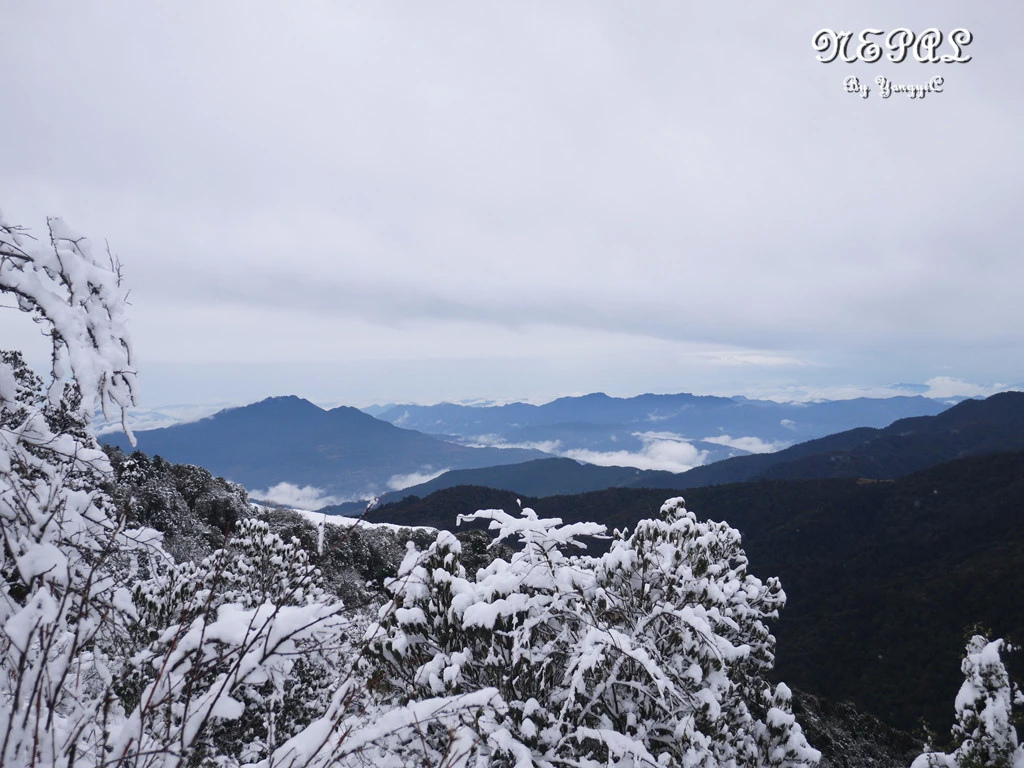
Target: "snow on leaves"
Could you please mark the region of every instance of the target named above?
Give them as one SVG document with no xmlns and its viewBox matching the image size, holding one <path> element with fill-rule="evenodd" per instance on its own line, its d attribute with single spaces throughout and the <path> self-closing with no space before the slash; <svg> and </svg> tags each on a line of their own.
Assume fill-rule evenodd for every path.
<svg viewBox="0 0 1024 768">
<path fill-rule="evenodd" d="M 317 744 L 304 737 L 352 705 L 352 681 L 339 680 L 337 663 L 316 667 L 326 653 L 341 654 L 337 626 L 341 604 L 324 594 L 304 552 L 252 520 L 242 524 L 233 542 L 202 564 L 175 565 L 153 530 L 130 527 L 103 489 L 112 468 L 89 429 L 96 406 L 124 409 L 132 402 L 134 382 L 117 265 L 92 258 L 86 242 L 70 233 L 59 220 L 49 220 L 50 248 L 39 248 L 25 231 L 0 221 L 0 293 L 11 296 L 46 329 L 53 343 L 51 381 L 45 386 L 16 351 L 0 353 L 0 571 L 0 766 L 167 766 L 206 762 L 232 766 L 277 755 L 276 765 L 330 764 L 343 733 Z M 277 754 L 279 744 L 303 742 L 302 760 Z M 224 723 L 238 725 L 234 740 L 225 734 Z"/>
<path fill-rule="evenodd" d="M 135 586 L 136 619 L 129 628 L 134 650 L 119 682 L 122 700 L 135 704 L 138 717 L 131 722 L 129 748 L 155 752 L 161 745 L 188 744 L 177 756 L 210 759 L 219 754 L 231 754 L 255 761 L 324 712 L 330 699 L 339 636 L 342 632 L 341 603 L 326 596 L 319 583 L 320 575 L 297 540 L 283 541 L 262 520 L 242 519 L 227 544 L 199 563 L 166 564 L 156 576 Z M 293 684 L 301 677 L 303 686 Z"/>
<path fill-rule="evenodd" d="M 1024 705 L 1024 696 L 1010 678 L 1001 659 L 1001 651 L 1010 650 L 1002 639 L 991 641 L 980 635 L 974 635 L 968 640 L 961 668 L 964 675 L 964 681 L 955 699 L 956 721 L 952 728 L 954 750 L 950 753 L 926 752 L 913 761 L 912 768 L 1024 768 L 1024 746 L 1019 743 L 1012 717 L 1014 707 Z"/>
<path fill-rule="evenodd" d="M 123 628 L 123 617 L 131 613 L 125 586 L 157 542 L 153 531 L 124 529 L 99 486 L 110 466 L 88 429 L 93 403 L 111 403 L 123 410 L 131 403 L 133 379 L 128 343 L 120 320 L 122 303 L 116 267 L 92 260 L 84 241 L 71 235 L 57 219 L 50 222 L 50 249 L 38 248 L 25 232 L 0 220 L 0 293 L 15 297 L 20 307 L 46 327 L 53 342 L 51 381 L 46 389 L 17 352 L 0 352 L 0 522 L 3 538 L 0 601 L 0 765 L 68 765 L 97 757 L 103 737 L 101 723 L 108 718 L 110 703 L 105 693 L 115 666 L 107 650 Z"/>
<path fill-rule="evenodd" d="M 601 557 L 569 556 L 563 549 L 580 544 L 579 537 L 604 534 L 599 525 L 562 526 L 558 520 L 542 520 L 528 508 L 520 518 L 499 510 L 479 511 L 472 519 L 490 519 L 500 541 L 514 536 L 522 547 L 508 560 L 498 559 L 470 577 L 461 565 L 459 541 L 443 532 L 424 554 L 411 550 L 390 589 L 394 598 L 368 632 L 372 656 L 396 702 L 443 694 L 460 695 L 495 684 L 503 705 L 502 713 L 481 730 L 477 758 L 490 765 L 583 766 L 808 766 L 820 756 L 808 746 L 790 710 L 788 688 L 768 686 L 762 675 L 773 664 L 773 640 L 764 621 L 775 617 L 785 598 L 776 579 L 764 583 L 748 574 L 738 533 L 724 524 L 698 522 L 678 498 L 664 505 L 661 520 L 641 522 L 632 534 L 615 532 L 610 551 Z"/>
<path fill-rule="evenodd" d="M 57 406 L 62 396 L 65 382 L 74 380 L 83 398 L 81 415 L 88 424 L 96 408 L 102 409 L 105 419 L 110 420 L 109 408 L 113 407 L 123 418 L 126 409 L 134 403 L 135 378 L 125 319 L 125 301 L 118 262 L 109 254 L 104 258 L 94 257 L 89 240 L 73 233 L 59 218 L 48 219 L 49 247 L 42 247 L 25 229 L 8 224 L 0 211 L 0 292 L 15 296 L 20 307 L 46 328 L 52 341 L 52 377 L 48 392 L 51 404 Z M 4 389 L 5 376 L 0 374 L 0 395 Z"/>
</svg>

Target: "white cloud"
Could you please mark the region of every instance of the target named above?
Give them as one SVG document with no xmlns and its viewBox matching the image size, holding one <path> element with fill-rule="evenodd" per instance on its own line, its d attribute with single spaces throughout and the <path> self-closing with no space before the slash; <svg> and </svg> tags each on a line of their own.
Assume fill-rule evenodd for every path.
<svg viewBox="0 0 1024 768">
<path fill-rule="evenodd" d="M 453 14 L 417 6 L 397 19 L 386 5 L 310 4 L 296 10 L 263 1 L 257 13 L 239 13 L 227 4 L 196 4 L 192 25 L 167 25 L 141 5 L 120 1 L 117 26 L 87 3 L 49 14 L 44 4 L 20 4 L 9 26 L 20 31 L 0 46 L 0 85 L 13 105 L 0 128 L 3 145 L 20 148 L 5 158 L 6 214 L 31 227 L 53 213 L 122 254 L 134 305 L 132 326 L 150 405 L 180 401 L 183 387 L 212 399 L 257 400 L 276 390 L 342 402 L 539 397 L 573 391 L 664 391 L 679 385 L 734 394 L 758 380 L 798 372 L 805 385 L 923 380 L 954 359 L 957 377 L 1020 382 L 1022 260 L 1016 256 L 1022 158 L 999 89 L 987 88 L 1015 59 L 1018 43 L 1000 4 L 973 4 L 969 27 L 986 41 L 986 55 L 957 73 L 958 85 L 940 98 L 946 131 L 933 131 L 931 109 L 901 101 L 899 119 L 848 131 L 805 131 L 810 116 L 835 123 L 849 119 L 851 105 L 830 68 L 815 65 L 808 45 L 777 45 L 822 23 L 813 3 L 736 20 L 718 3 L 693 4 L 691 13 L 666 15 L 648 4 L 478 4 Z M 928 24 L 964 23 L 961 8 L 929 8 Z M 817 183 L 822 157 L 831 157 L 829 195 Z M 720 60 L 723 49 L 732 53 L 710 76 L 693 59 Z M 59 104 L 80 119 L 54 122 L 47 104 Z M 910 175 L 917 181 L 914 196 L 889 182 Z M 13 338 L 11 311 L 0 318 L 0 337 Z M 836 16 L 863 14 L 863 6 L 846 0 Z M 342 375 L 309 374 L 312 366 L 338 366 Z M 226 363 L 263 366 L 222 376 Z M 850 209 L 872 226 L 848 229 Z M 18 333 L 28 345 L 40 335 L 27 327 Z M 945 181 L 963 181 L 952 197 Z"/>
<path fill-rule="evenodd" d="M 400 490 L 429 481 L 448 471 L 448 467 L 437 471 L 428 471 L 393 475 L 387 482 L 387 487 L 391 490 Z"/>
<path fill-rule="evenodd" d="M 683 472 L 705 463 L 708 452 L 699 450 L 690 443 L 678 438 L 671 439 L 644 437 L 639 435 L 643 438 L 643 448 L 637 452 L 621 451 L 603 452 L 580 449 L 566 451 L 561 455 L 581 461 L 602 466 L 627 466 L 647 470 L 661 470 L 673 472 Z"/>
<path fill-rule="evenodd" d="M 749 396 L 778 402 L 797 403 L 807 403 L 860 398 L 886 398 L 904 396 L 928 395 L 912 385 L 895 384 L 897 385 L 789 385 L 752 392 Z"/>
<path fill-rule="evenodd" d="M 562 450 L 561 441 L 557 440 L 526 442 L 507 442 L 502 436 L 494 434 L 488 434 L 456 439 L 459 444 L 476 448 L 489 447 L 505 449 L 515 449 L 536 450 L 554 455 L 566 455 Z"/>
<path fill-rule="evenodd" d="M 452 436 L 452 440 L 468 447 L 512 447 L 506 443 L 500 434 L 482 434 L 484 435 L 464 436 Z"/>
<path fill-rule="evenodd" d="M 803 367 L 812 365 L 811 362 L 790 356 L 752 351 L 731 351 L 702 354 L 700 357 L 713 364 L 723 366 L 743 366 L 776 367 L 784 366 Z"/>
<path fill-rule="evenodd" d="M 968 397 L 985 397 L 1009 389 L 1008 385 L 997 383 L 987 386 L 975 384 L 956 378 L 944 376 L 932 378 L 926 381 L 928 389 L 924 396 L 933 398 Z"/>
<path fill-rule="evenodd" d="M 937 376 L 927 380 L 925 385 L 915 384 L 872 385 L 802 386 L 794 386 L 784 387 L 774 392 L 760 394 L 767 399 L 794 402 L 817 402 L 829 400 L 843 400 L 857 398 L 884 398 L 900 396 L 921 396 L 937 399 L 960 397 L 985 397 L 1012 388 L 1010 385 L 999 383 L 988 385 L 980 385 L 958 378 L 946 376 Z"/>
<path fill-rule="evenodd" d="M 128 426 L 135 432 L 167 427 L 199 420 L 226 408 L 235 407 L 239 404 L 222 402 L 211 404 L 198 404 L 165 406 L 155 410 L 132 408 L 127 415 Z M 97 413 L 94 423 L 95 433 L 99 435 L 121 431 L 122 426 L 119 420 L 108 422 L 104 420 L 101 413 Z"/>
<path fill-rule="evenodd" d="M 278 504 L 288 507 L 301 509 L 314 510 L 324 506 L 341 503 L 350 499 L 324 494 L 323 490 L 312 486 L 300 486 L 285 482 L 281 482 L 265 490 L 253 490 L 248 493 L 253 498 Z"/>
<path fill-rule="evenodd" d="M 601 466 L 625 466 L 638 468 L 682 472 L 706 462 L 708 452 L 698 450 L 685 437 L 672 432 L 649 431 L 632 433 L 634 437 L 640 438 L 643 444 L 639 451 L 598 451 L 587 449 L 565 449 L 559 440 L 516 443 L 506 443 L 497 435 L 480 435 L 469 438 L 471 442 L 459 441 L 463 444 L 475 447 L 490 447 L 534 449 L 554 455 Z"/>
<path fill-rule="evenodd" d="M 688 439 L 683 435 L 677 433 L 666 431 L 647 431 L 645 432 L 634 432 L 632 436 L 638 437 L 645 441 L 650 441 L 663 440 L 681 442 L 688 442 Z"/>
<path fill-rule="evenodd" d="M 787 447 L 792 443 L 785 441 L 765 441 L 753 436 L 737 437 L 732 437 L 727 434 L 713 437 L 704 438 L 704 442 L 707 442 L 753 453 L 771 453 Z"/>
</svg>

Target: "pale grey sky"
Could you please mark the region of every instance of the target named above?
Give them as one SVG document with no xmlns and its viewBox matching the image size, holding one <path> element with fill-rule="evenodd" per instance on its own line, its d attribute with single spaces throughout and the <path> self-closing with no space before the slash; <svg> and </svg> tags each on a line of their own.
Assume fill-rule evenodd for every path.
<svg viewBox="0 0 1024 768">
<path fill-rule="evenodd" d="M 932 383 L 932 393 L 979 393 L 1024 382 L 1024 262 L 1021 258 L 1024 80 L 1018 41 L 1024 18 L 1019 3 L 907 2 L 619 3 L 607 2 L 343 2 L 5 3 L 0 8 L 5 43 L 0 48 L 0 205 L 8 220 L 40 230 L 54 214 L 120 255 L 129 287 L 144 407 L 187 402 L 242 402 L 285 393 L 350 404 L 472 398 L 535 399 L 599 390 L 617 394 L 687 391 L 784 396 L 892 391 L 894 383 Z M 971 29 L 970 63 L 819 63 L 810 41 L 817 30 L 896 29 Z M 906 85 L 944 76 L 944 92 L 882 99 L 873 81 L 879 74 Z M 10 310 L 0 312 L 4 346 L 26 346 L 35 333 Z M 867 100 L 844 91 L 849 74 L 873 86 Z"/>
</svg>

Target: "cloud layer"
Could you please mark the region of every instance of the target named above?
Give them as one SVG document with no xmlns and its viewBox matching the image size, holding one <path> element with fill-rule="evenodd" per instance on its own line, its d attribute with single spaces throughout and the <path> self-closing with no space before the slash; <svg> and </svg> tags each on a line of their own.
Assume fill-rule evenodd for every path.
<svg viewBox="0 0 1024 768">
<path fill-rule="evenodd" d="M 235 401 L 286 392 L 350 403 L 489 397 L 541 398 L 569 392 L 726 391 L 887 387 L 893 382 L 1024 382 L 1021 235 L 1023 159 L 1017 147 L 1024 105 L 1003 87 L 1019 56 L 1011 0 L 980 4 L 855 2 L 775 6 L 738 15 L 720 4 L 580 2 L 412 6 L 181 2 L 171 14 L 122 0 L 107 6 L 19 4 L 5 10 L 5 26 L 17 31 L 0 48 L 0 88 L 10 106 L 0 124 L 6 216 L 38 230 L 55 214 L 121 255 L 134 307 L 133 328 L 147 407 L 182 401 L 175 394 L 195 387 L 211 401 Z M 946 91 L 921 100 L 850 97 L 841 87 L 848 70 L 907 83 L 935 73 L 920 64 L 821 65 L 809 43 L 817 28 L 970 27 L 978 53 L 970 64 L 945 67 Z M 0 330 L 13 346 L 30 346 L 39 334 L 0 312 Z"/>
<path fill-rule="evenodd" d="M 416 472 L 408 474 L 397 474 L 392 476 L 386 483 L 388 489 L 394 491 L 402 490 L 409 487 L 427 482 L 450 470 L 446 468 L 441 470 L 433 471 L 429 470 L 421 472 Z"/>
<path fill-rule="evenodd" d="M 326 494 L 322 489 L 307 485 L 303 486 L 282 482 L 264 490 L 254 490 L 249 492 L 249 496 L 258 500 L 270 502 L 291 508 L 307 510 L 315 510 L 325 506 L 355 500 L 361 497 L 345 498 Z"/>
<path fill-rule="evenodd" d="M 700 450 L 685 440 L 655 439 L 644 439 L 642 450 L 636 452 L 624 451 L 605 452 L 577 449 L 566 451 L 563 455 L 580 461 L 603 466 L 622 466 L 633 467 L 644 470 L 660 470 L 672 472 L 684 472 L 706 462 L 708 452 Z"/>
<path fill-rule="evenodd" d="M 704 442 L 717 444 L 755 454 L 776 452 L 787 447 L 792 444 L 784 441 L 765 441 L 759 438 L 750 436 L 734 438 L 728 435 L 717 436 L 704 438 Z"/>
</svg>

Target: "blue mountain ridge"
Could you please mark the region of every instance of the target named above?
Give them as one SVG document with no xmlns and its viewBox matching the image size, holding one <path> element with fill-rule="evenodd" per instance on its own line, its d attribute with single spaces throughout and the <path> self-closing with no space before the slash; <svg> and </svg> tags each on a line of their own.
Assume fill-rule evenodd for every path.
<svg viewBox="0 0 1024 768">
<path fill-rule="evenodd" d="M 300 486 L 310 485 L 328 494 L 371 496 L 385 489 L 392 476 L 449 469 L 491 466 L 543 457 L 541 451 L 516 449 L 474 448 L 458 445 L 413 430 L 403 429 L 346 406 L 325 410 L 297 396 L 274 397 L 243 407 L 227 409 L 199 421 L 136 433 L 138 450 L 173 462 L 200 465 L 251 490 L 263 489 L 285 482 Z M 102 440 L 129 453 L 132 449 L 124 435 L 108 434 Z"/>
<path fill-rule="evenodd" d="M 511 491 L 536 497 L 581 493 L 615 487 L 684 490 L 706 486 L 766 479 L 863 478 L 877 480 L 894 479 L 944 462 L 966 457 L 1024 449 L 1024 392 L 1004 392 L 982 400 L 965 400 L 936 415 L 901 418 L 884 428 L 860 427 L 807 441 L 776 452 L 735 457 L 677 473 L 620 467 L 596 467 L 561 458 L 546 458 L 508 466 L 448 472 L 421 484 L 387 494 L 379 499 L 378 508 L 410 496 L 424 497 L 439 490 L 468 485 Z"/>
</svg>

